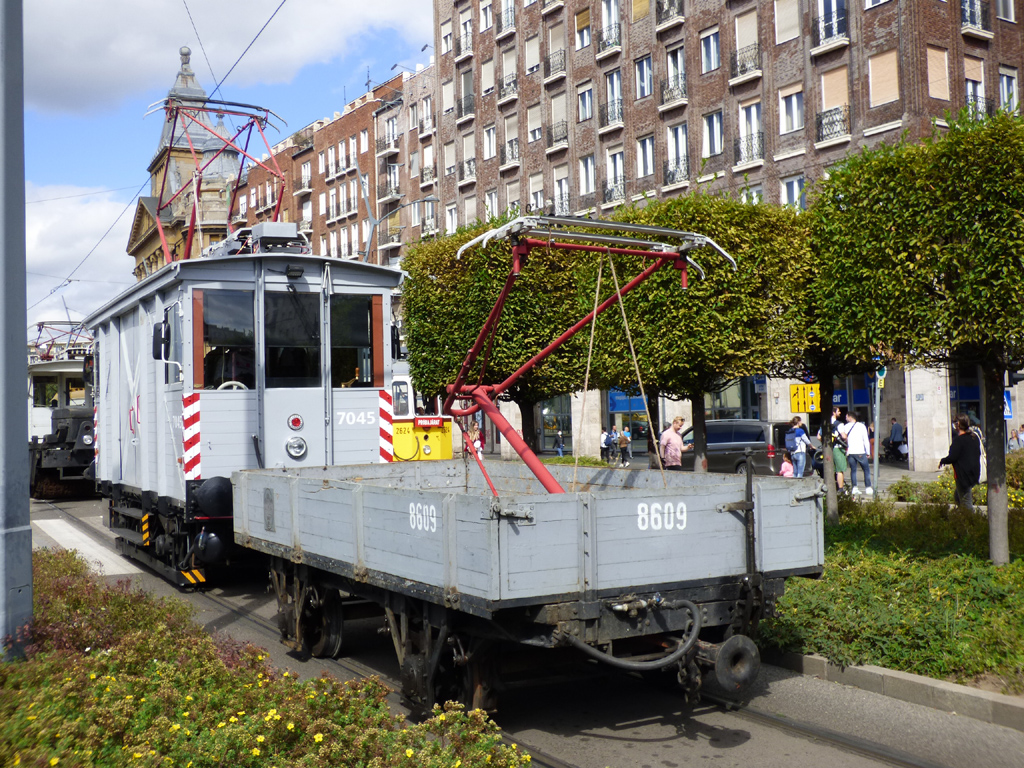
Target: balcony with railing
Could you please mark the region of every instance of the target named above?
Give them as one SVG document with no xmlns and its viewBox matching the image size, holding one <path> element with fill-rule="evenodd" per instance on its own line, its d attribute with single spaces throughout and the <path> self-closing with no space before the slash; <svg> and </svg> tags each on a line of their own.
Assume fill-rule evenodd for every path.
<svg viewBox="0 0 1024 768">
<path fill-rule="evenodd" d="M 457 37 L 454 42 L 454 49 L 456 62 L 472 57 L 473 53 L 473 32 L 468 32 Z"/>
<path fill-rule="evenodd" d="M 401 196 L 399 185 L 396 181 L 386 181 L 378 186 L 378 203 L 387 203 L 399 199 Z"/>
<path fill-rule="evenodd" d="M 851 131 L 850 112 L 849 106 L 843 105 L 816 114 L 816 143 L 834 142 L 839 143 L 850 138 Z"/>
<path fill-rule="evenodd" d="M 247 221 L 247 214 L 244 210 L 236 213 L 232 217 L 231 222 L 234 224 L 238 224 L 243 223 Z"/>
<path fill-rule="evenodd" d="M 555 51 L 547 55 L 544 60 L 544 80 L 545 84 L 554 82 L 565 77 L 566 73 L 566 62 L 565 49 Z"/>
<path fill-rule="evenodd" d="M 300 177 L 295 183 L 295 189 L 292 196 L 298 196 L 308 194 L 312 191 L 312 183 L 310 177 Z"/>
<path fill-rule="evenodd" d="M 381 157 L 399 153 L 399 140 L 397 136 L 386 136 L 376 140 L 376 156 Z M 336 167 L 340 170 L 340 166 Z"/>
<path fill-rule="evenodd" d="M 621 202 L 625 199 L 626 193 L 625 188 L 626 186 L 624 177 L 617 177 L 605 182 L 603 189 L 602 201 L 606 205 L 610 205 Z"/>
<path fill-rule="evenodd" d="M 839 11 L 814 18 L 812 30 L 812 48 L 810 52 L 812 57 L 843 46 L 849 45 L 848 24 L 847 16 L 845 11 Z"/>
<path fill-rule="evenodd" d="M 508 140 L 501 148 L 500 171 L 505 171 L 519 166 L 520 160 L 520 145 L 518 137 Z"/>
<path fill-rule="evenodd" d="M 756 43 L 737 50 L 731 54 L 730 85 L 732 86 L 762 77 L 762 53 L 760 45 Z"/>
<path fill-rule="evenodd" d="M 498 100 L 499 105 L 513 101 L 518 98 L 518 82 L 516 74 L 511 74 L 503 78 L 499 85 Z"/>
<path fill-rule="evenodd" d="M 596 57 L 598 59 L 621 52 L 621 25 L 616 23 L 606 26 L 599 32 L 598 39 L 598 45 Z"/>
<path fill-rule="evenodd" d="M 997 111 L 997 103 L 995 99 L 988 98 L 977 95 L 968 94 L 966 98 L 966 107 L 971 117 L 978 120 L 984 119 L 985 117 L 994 115 Z"/>
<path fill-rule="evenodd" d="M 461 163 L 459 166 L 458 179 L 460 187 L 467 184 L 475 183 L 476 179 L 476 162 L 475 158 L 469 158 Z"/>
<path fill-rule="evenodd" d="M 551 154 L 564 148 L 568 147 L 568 122 L 563 120 L 552 124 L 547 129 L 547 153 Z"/>
<path fill-rule="evenodd" d="M 421 138 L 425 137 L 433 133 L 436 124 L 434 114 L 426 115 L 419 120 L 419 134 Z"/>
<path fill-rule="evenodd" d="M 571 212 L 570 204 L 571 206 L 570 195 L 567 193 L 556 194 L 552 198 L 552 211 L 554 216 L 569 216 Z"/>
<path fill-rule="evenodd" d="M 597 201 L 597 195 L 594 191 L 586 193 L 581 193 L 579 197 L 576 200 L 576 208 L 580 211 L 584 211 L 595 208 Z"/>
<path fill-rule="evenodd" d="M 457 101 L 456 109 L 458 122 L 469 121 L 475 117 L 475 95 L 469 94 Z"/>
<path fill-rule="evenodd" d="M 556 11 L 563 7 L 564 7 L 564 0 L 543 0 L 542 7 L 542 16 Z"/>
<path fill-rule="evenodd" d="M 401 246 L 401 227 L 393 229 L 384 228 L 378 232 L 378 248 L 382 250 L 397 248 Z"/>
<path fill-rule="evenodd" d="M 621 99 L 616 99 L 599 106 L 599 133 L 614 130 L 622 127 L 623 123 L 623 107 Z"/>
<path fill-rule="evenodd" d="M 327 213 L 327 223 L 329 224 L 340 218 L 343 214 L 343 212 L 336 202 L 329 205 Z"/>
<path fill-rule="evenodd" d="M 515 7 L 509 6 L 499 12 L 496 17 L 495 30 L 496 28 L 496 40 L 500 40 L 509 35 L 515 33 Z"/>
<path fill-rule="evenodd" d="M 661 32 L 671 28 L 684 22 L 683 4 L 683 0 L 657 0 L 656 7 L 656 31 Z"/>
<path fill-rule="evenodd" d="M 421 229 L 421 234 L 430 234 L 437 231 L 437 222 L 435 217 L 423 217 L 420 225 Z"/>
<path fill-rule="evenodd" d="M 734 165 L 738 167 L 750 165 L 763 162 L 764 158 L 764 132 L 754 132 L 735 139 L 734 146 Z"/>
<path fill-rule="evenodd" d="M 688 157 L 684 156 L 673 160 L 665 161 L 663 169 L 663 186 L 668 187 L 672 187 L 688 183 L 689 173 L 689 168 Z"/>
<path fill-rule="evenodd" d="M 988 41 L 994 37 L 990 14 L 990 3 L 985 0 L 961 0 L 961 9 L 960 13 L 962 34 Z"/>
<path fill-rule="evenodd" d="M 661 81 L 661 103 L 659 107 L 659 112 L 663 112 L 678 107 L 688 104 L 686 82 L 685 74 L 678 74 L 674 76 Z"/>
<path fill-rule="evenodd" d="M 299 232 L 307 233 L 311 233 L 313 228 L 312 225 L 312 221 L 309 219 L 304 219 L 299 222 L 298 227 Z"/>
</svg>

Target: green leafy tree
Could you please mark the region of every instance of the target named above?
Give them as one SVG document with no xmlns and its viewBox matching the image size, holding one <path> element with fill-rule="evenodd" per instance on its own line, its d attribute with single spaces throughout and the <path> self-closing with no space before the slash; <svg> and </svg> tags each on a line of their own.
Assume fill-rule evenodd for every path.
<svg viewBox="0 0 1024 768">
<path fill-rule="evenodd" d="M 1003 380 L 1006 370 L 1018 370 L 1024 363 L 1024 125 L 1020 117 L 1003 112 L 981 121 L 966 114 L 950 123 L 949 129 L 918 145 L 904 143 L 867 150 L 838 167 L 820 187 L 813 209 L 813 236 L 816 255 L 821 262 L 821 314 L 812 330 L 827 346 L 850 360 L 882 359 L 902 365 L 980 366 L 984 379 L 984 405 L 988 451 L 988 514 L 990 525 L 990 557 L 996 565 L 1008 562 L 1005 451 L 1003 428 Z"/>
</svg>

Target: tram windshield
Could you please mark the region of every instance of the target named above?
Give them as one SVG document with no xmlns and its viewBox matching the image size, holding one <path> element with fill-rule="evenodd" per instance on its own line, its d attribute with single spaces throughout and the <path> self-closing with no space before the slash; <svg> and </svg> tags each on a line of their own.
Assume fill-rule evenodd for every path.
<svg viewBox="0 0 1024 768">
<path fill-rule="evenodd" d="M 330 300 L 331 340 L 331 383 L 333 388 L 373 386 L 373 376 L 371 326 L 371 299 L 365 296 L 333 295 Z"/>
<path fill-rule="evenodd" d="M 196 388 L 215 389 L 241 388 L 252 389 L 255 384 L 255 348 L 253 292 L 228 290 L 195 290 L 193 294 L 195 322 L 203 324 L 203 357 L 201 366 L 195 367 Z"/>
<path fill-rule="evenodd" d="M 299 293 L 290 291 L 285 293 L 267 293 L 265 299 L 266 373 L 266 388 L 305 388 L 321 386 L 320 324 L 319 319 L 320 295 L 316 293 Z"/>
</svg>

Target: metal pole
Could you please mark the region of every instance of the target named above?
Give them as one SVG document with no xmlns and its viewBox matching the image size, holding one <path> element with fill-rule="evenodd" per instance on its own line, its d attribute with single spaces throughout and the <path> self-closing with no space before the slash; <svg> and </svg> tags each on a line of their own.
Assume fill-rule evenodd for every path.
<svg viewBox="0 0 1024 768">
<path fill-rule="evenodd" d="M 0 642 L 28 623 L 32 615 L 31 535 L 29 512 L 26 385 L 27 377 L 25 228 L 24 177 L 23 40 L 23 13 L 21 0 L 5 0 L 0 6 L 0 162 L 5 171 L 0 189 L 0 278 L 5 288 L 0 303 L 0 402 L 3 436 L 0 446 L 0 572 L 4 581 L 0 586 Z M 20 655 L 20 648 L 16 645 L 11 648 L 10 655 Z M 0 657 L 8 653 L 0 643 Z"/>
<path fill-rule="evenodd" d="M 880 404 L 880 390 L 878 373 L 876 370 L 874 381 L 874 410 L 873 419 L 875 426 L 873 470 L 873 485 L 876 499 L 879 492 L 878 484 L 881 426 L 879 422 Z"/>
</svg>

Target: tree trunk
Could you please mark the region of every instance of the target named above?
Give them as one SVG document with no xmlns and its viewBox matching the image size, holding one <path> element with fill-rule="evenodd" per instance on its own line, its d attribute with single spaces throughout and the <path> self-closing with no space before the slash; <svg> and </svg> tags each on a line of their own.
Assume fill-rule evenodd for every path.
<svg viewBox="0 0 1024 768">
<path fill-rule="evenodd" d="M 831 525 L 839 522 L 837 490 L 836 486 L 831 423 L 834 382 L 833 375 L 829 374 L 824 376 L 818 376 L 823 420 L 821 428 L 821 439 L 823 458 L 823 472 L 826 491 L 826 519 Z"/>
<path fill-rule="evenodd" d="M 1004 424 L 1003 414 L 1004 408 L 1003 383 L 1004 372 L 1001 366 L 983 366 L 985 385 L 985 398 L 987 469 L 987 505 L 990 534 L 990 559 L 996 566 L 1009 563 L 1008 524 L 1008 500 L 1006 490 L 1006 474 Z"/>
<path fill-rule="evenodd" d="M 694 442 L 693 443 L 694 467 L 693 471 L 697 473 L 707 473 L 707 448 L 706 419 L 703 393 L 696 395 L 692 395 L 688 397 L 691 403 Z"/>
<path fill-rule="evenodd" d="M 647 444 L 649 468 L 660 469 L 659 453 L 660 427 L 659 390 L 648 390 L 646 394 L 650 422 L 648 426 Z"/>
<path fill-rule="evenodd" d="M 539 442 L 536 428 L 535 409 L 536 403 L 532 402 L 527 403 L 516 401 L 521 413 L 522 434 L 524 441 L 534 453 L 539 453 Z"/>
</svg>

